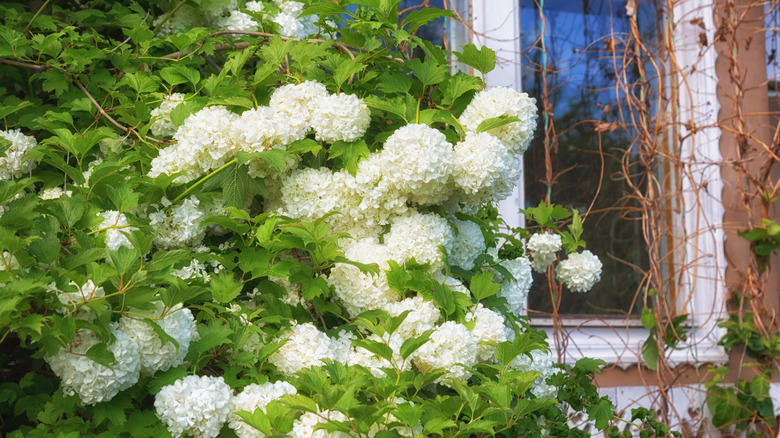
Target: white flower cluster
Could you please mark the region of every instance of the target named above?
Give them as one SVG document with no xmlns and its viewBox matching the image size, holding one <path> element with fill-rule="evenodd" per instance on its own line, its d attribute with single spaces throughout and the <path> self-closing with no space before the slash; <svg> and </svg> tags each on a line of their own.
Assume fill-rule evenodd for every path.
<svg viewBox="0 0 780 438">
<path fill-rule="evenodd" d="M 152 121 L 150 128 L 151 132 L 155 135 L 168 137 L 173 135 L 176 131 L 176 127 L 171 120 L 171 114 L 173 109 L 184 102 L 184 94 L 180 93 L 175 93 L 165 97 L 159 106 L 151 111 Z"/>
<path fill-rule="evenodd" d="M 543 233 L 533 234 L 528 240 L 525 246 L 526 251 L 531 253 L 531 263 L 533 270 L 539 273 L 544 273 L 547 269 L 557 258 L 557 252 L 561 250 L 562 246 L 562 240 L 560 235 L 555 233 Z"/>
<path fill-rule="evenodd" d="M 174 308 L 161 318 L 164 306 L 157 301 L 155 311 L 144 311 L 133 309 L 133 317 L 123 316 L 118 323 L 111 323 L 110 329 L 116 340 L 107 347 L 115 359 L 109 368 L 86 356 L 86 352 L 100 341 L 92 330 L 80 329 L 74 341 L 67 347 L 62 347 L 58 353 L 45 358 L 59 379 L 66 394 L 78 394 L 83 404 L 90 404 L 111 400 L 118 392 L 136 384 L 141 373 L 148 375 L 180 365 L 189 349 L 190 342 L 199 339 L 194 318 L 188 309 Z M 95 286 L 91 279 L 81 286 L 71 281 L 70 285 L 78 289 L 74 292 L 63 292 L 50 285 L 60 302 L 72 306 L 105 296 L 104 288 Z M 164 344 L 154 329 L 140 318 L 147 317 L 155 319 L 162 330 L 175 341 Z M 94 320 L 94 313 L 88 306 L 82 306 L 74 315 L 75 319 Z"/>
<path fill-rule="evenodd" d="M 426 125 L 412 124 L 397 129 L 387 140 L 381 153 L 382 159 L 382 169 L 386 179 L 411 201 L 424 205 L 431 205 L 441 203 L 449 198 L 451 187 L 448 183 L 453 172 L 453 160 L 454 152 L 452 146 L 441 132 Z"/>
<path fill-rule="evenodd" d="M 531 357 L 525 354 L 521 354 L 515 357 L 509 365 L 509 369 L 521 371 L 536 371 L 540 373 L 531 388 L 531 392 L 538 397 L 553 399 L 557 397 L 557 388 L 545 382 L 556 370 L 553 366 L 552 356 L 550 352 L 541 350 L 532 350 L 530 353 Z M 514 332 L 510 332 L 509 340 L 513 340 L 514 336 Z"/>
<path fill-rule="evenodd" d="M 399 293 L 391 289 L 387 282 L 385 270 L 390 269 L 386 261 L 392 259 L 389 247 L 380 243 L 374 238 L 367 238 L 363 239 L 350 241 L 344 249 L 345 256 L 351 260 L 367 264 L 379 264 L 380 272 L 376 275 L 361 272 L 357 266 L 344 263 L 337 263 L 327 279 L 330 284 L 334 286 L 336 296 L 340 299 L 349 313 L 354 316 L 364 311 L 383 308 L 400 299 Z"/>
<path fill-rule="evenodd" d="M 123 246 L 129 248 L 134 247 L 126 235 L 138 229 L 130 226 L 125 215 L 114 210 L 110 210 L 97 214 L 104 219 L 98 227 L 99 230 L 105 231 L 106 239 L 106 246 L 114 252 Z"/>
<path fill-rule="evenodd" d="M 169 432 L 176 438 L 186 434 L 199 438 L 211 438 L 216 437 L 227 420 L 231 410 L 232 389 L 225 383 L 223 377 L 197 376 L 187 376 L 169 385 L 163 387 L 155 397 L 154 404 L 158 418 L 167 426 Z"/>
<path fill-rule="evenodd" d="M 78 394 L 83 404 L 89 405 L 110 400 L 119 392 L 132 386 L 138 381 L 141 365 L 137 344 L 126 334 L 119 329 L 117 324 L 112 323 L 110 327 L 112 334 L 115 338 L 115 342 L 108 346 L 108 351 L 112 353 L 115 359 L 110 367 L 100 364 L 86 356 L 87 351 L 92 347 L 100 342 L 94 333 L 85 329 L 80 329 L 77 333 L 76 338 L 68 348 L 62 347 L 57 354 L 45 358 L 54 373 L 60 377 L 63 391 L 66 395 Z"/>
<path fill-rule="evenodd" d="M 304 3 L 298 1 L 284 0 L 274 0 L 281 11 L 272 19 L 278 26 L 278 33 L 281 35 L 300 39 L 304 39 L 317 34 L 319 30 L 318 26 L 315 24 L 318 19 L 318 15 L 314 15 L 298 18 L 303 11 Z"/>
<path fill-rule="evenodd" d="M 463 221 L 455 219 L 454 222 L 459 233 L 454 238 L 453 242 L 448 254 L 450 264 L 461 267 L 465 269 L 472 269 L 476 258 L 486 251 L 486 245 L 485 240 L 479 225 L 471 221 Z"/>
<path fill-rule="evenodd" d="M 322 424 L 331 421 L 340 421 L 338 422 L 348 421 L 348 419 L 342 412 L 328 410 L 318 411 L 317 413 L 307 412 L 294 421 L 292 430 L 289 434 L 290 438 L 347 438 L 351 435 L 341 432 L 329 432 L 324 429 L 314 429 L 318 424 Z"/>
<path fill-rule="evenodd" d="M 434 330 L 427 342 L 414 353 L 414 360 L 419 366 L 445 370 L 446 374 L 437 379 L 437 383 L 444 383 L 451 378 L 465 380 L 471 376 L 471 372 L 464 368 L 477 364 L 479 351 L 478 341 L 475 335 L 464 325 L 451 321 L 446 321 Z"/>
<path fill-rule="evenodd" d="M 251 384 L 245 387 L 242 392 L 232 398 L 231 412 L 228 418 L 228 425 L 235 433 L 240 438 L 265 438 L 265 434 L 245 423 L 235 412 L 242 411 L 253 412 L 258 408 L 264 411 L 267 404 L 286 395 L 297 395 L 297 389 L 285 381 L 279 381 L 274 383 L 265 383 L 261 385 L 255 384 Z"/>
<path fill-rule="evenodd" d="M 274 148 L 285 148 L 294 141 L 304 138 L 312 130 L 319 140 L 331 143 L 337 141 L 352 141 L 363 137 L 370 122 L 370 113 L 367 106 L 360 98 L 350 94 L 329 95 L 323 85 L 308 80 L 300 85 L 286 85 L 274 91 L 268 107 L 262 107 L 246 111 L 240 116 L 221 106 L 207 107 L 189 116 L 173 134 L 176 143 L 162 150 L 152 161 L 148 176 L 154 178 L 160 175 L 180 174 L 175 181 L 183 183 L 188 182 L 224 165 L 239 152 L 258 152 Z M 272 175 L 267 164 L 259 160 L 251 160 L 250 165 L 251 176 L 264 177 Z M 155 115 L 160 119 L 154 122 L 168 123 L 173 104 L 166 100 Z M 289 162 L 289 167 L 293 168 L 298 162 Z"/>
<path fill-rule="evenodd" d="M 447 220 L 440 216 L 432 213 L 424 214 L 413 209 L 404 215 L 393 218 L 390 223 L 390 230 L 385 236 L 385 242 L 389 248 L 393 259 L 400 262 L 404 262 L 414 258 L 419 263 L 430 263 L 432 271 L 439 271 L 443 266 L 444 258 L 439 246 L 451 247 L 454 239 L 454 234 Z"/>
<path fill-rule="evenodd" d="M 180 182 L 188 182 L 214 169 L 221 167 L 234 156 L 237 151 L 237 133 L 235 121 L 240 117 L 221 106 L 211 106 L 203 109 L 189 116 L 173 135 L 177 143 L 159 151 L 159 155 L 152 160 L 151 167 L 148 176 L 153 178 L 163 174 L 171 175 L 177 173 L 182 173 L 175 181 Z"/>
<path fill-rule="evenodd" d="M 434 329 L 435 325 L 441 318 L 441 313 L 437 307 L 430 301 L 425 301 L 420 295 L 411 297 L 389 305 L 385 309 L 393 318 L 408 310 L 410 312 L 395 332 L 406 339 L 420 336 L 427 330 Z"/>
<path fill-rule="evenodd" d="M 513 260 L 505 260 L 501 262 L 502 266 L 507 269 L 514 278 L 505 278 L 501 279 L 499 273 L 499 281 L 503 280 L 501 284 L 501 288 L 496 295 L 503 298 L 507 301 L 507 310 L 511 313 L 517 315 L 526 315 L 526 299 L 533 282 L 531 263 L 526 257 L 520 257 Z"/>
<path fill-rule="evenodd" d="M 100 298 L 105 296 L 105 292 L 103 288 L 95 285 L 91 279 L 86 281 L 83 285 L 79 285 L 71 280 L 68 287 L 77 289 L 70 292 L 57 289 L 56 284 L 52 282 L 49 286 L 49 292 L 56 295 L 59 302 L 67 307 L 59 310 L 61 313 L 72 312 L 75 319 L 90 321 L 95 319 L 95 315 L 91 308 L 84 306 L 77 306 L 94 299 Z"/>
<path fill-rule="evenodd" d="M 506 341 L 505 320 L 500 314 L 478 303 L 466 315 L 466 322 L 474 321 L 474 326 L 471 331 L 478 343 L 478 361 L 483 362 L 490 362 L 494 358 L 497 344 Z"/>
<path fill-rule="evenodd" d="M 286 343 L 269 357 L 269 362 L 276 366 L 283 375 L 291 376 L 304 368 L 323 365 L 322 359 L 335 360 L 331 339 L 324 333 L 320 331 L 311 323 L 295 324 L 282 338 L 286 339 Z"/>
<path fill-rule="evenodd" d="M 189 309 L 181 308 L 181 305 L 167 311 L 166 315 L 160 318 L 164 310 L 162 302 L 157 302 L 155 311 L 143 311 L 135 310 L 132 316 L 123 316 L 120 320 L 120 330 L 128 335 L 138 346 L 138 352 L 141 363 L 141 372 L 147 375 L 153 375 L 157 372 L 181 365 L 189 349 L 190 343 L 198 338 L 194 317 Z M 160 337 L 143 317 L 153 319 L 166 334 L 172 338 L 176 343 L 170 342 L 164 343 Z"/>
<path fill-rule="evenodd" d="M 580 293 L 589 291 L 601 278 L 602 264 L 597 256 L 593 255 L 590 251 L 585 250 L 581 253 L 573 253 L 568 255 L 568 258 L 562 261 L 557 265 L 556 270 L 557 278 L 565 284 L 571 291 Z"/>
<path fill-rule="evenodd" d="M 60 186 L 55 186 L 43 190 L 39 195 L 40 200 L 52 200 L 57 199 L 63 196 L 71 196 L 72 192 L 68 190 L 68 191 L 63 190 Z"/>
<path fill-rule="evenodd" d="M 201 242 L 205 234 L 205 230 L 201 225 L 209 213 L 207 209 L 199 207 L 200 202 L 196 197 L 192 196 L 183 200 L 180 205 L 174 206 L 166 198 L 162 198 L 162 206 L 157 206 L 158 210 L 148 214 L 150 224 L 156 231 L 153 244 L 162 249 L 169 249 L 187 246 L 196 246 Z"/>
<path fill-rule="evenodd" d="M 535 130 L 537 121 L 536 100 L 523 93 L 504 87 L 496 87 L 491 89 L 478 92 L 461 115 L 459 121 L 467 131 L 476 132 L 480 124 L 489 119 L 503 116 L 516 117 L 520 120 L 491 129 L 487 132 L 506 145 L 513 154 L 521 154 L 527 149 Z"/>
<path fill-rule="evenodd" d="M 16 130 L 0 131 L 0 137 L 12 143 L 6 148 L 0 148 L 0 176 L 0 180 L 9 180 L 15 178 L 20 178 L 24 174 L 35 168 L 37 163 L 27 158 L 27 153 L 33 148 L 37 146 L 36 138 L 22 134 L 18 129 Z"/>
<path fill-rule="evenodd" d="M 195 27 L 208 27 L 222 30 L 232 12 L 238 9 L 238 4 L 236 0 L 204 0 L 197 5 L 199 6 L 183 5 L 180 7 L 168 18 L 167 14 L 157 17 L 152 23 L 155 28 L 161 23 L 162 24 L 156 35 L 161 38 L 180 33 L 185 32 Z"/>
</svg>

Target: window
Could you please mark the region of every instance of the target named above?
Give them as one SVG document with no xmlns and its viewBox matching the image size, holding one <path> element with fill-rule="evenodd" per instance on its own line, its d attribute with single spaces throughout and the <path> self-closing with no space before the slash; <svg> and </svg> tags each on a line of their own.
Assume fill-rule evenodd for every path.
<svg viewBox="0 0 780 438">
<path fill-rule="evenodd" d="M 702 37 L 712 40 L 715 27 L 712 21 L 712 0 L 685 0 L 677 3 L 671 11 L 658 11 L 656 3 L 648 1 L 629 2 L 630 13 L 641 14 L 640 31 L 673 33 L 675 59 L 685 75 L 685 83 L 678 77 L 667 77 L 660 79 L 678 91 L 667 98 L 664 109 L 675 115 L 674 132 L 668 133 L 668 145 L 682 164 L 674 169 L 666 169 L 672 174 L 675 192 L 680 194 L 668 216 L 678 230 L 675 236 L 673 263 L 668 272 L 673 273 L 677 299 L 669 305 L 691 315 L 689 339 L 668 359 L 670 364 L 689 362 L 721 362 L 726 357 L 717 343 L 721 332 L 716 323 L 724 312 L 725 290 L 723 280 L 724 270 L 721 189 L 720 172 L 719 129 L 714 127 L 719 105 L 716 98 L 715 53 L 709 46 L 699 44 Z M 582 93 L 598 91 L 603 72 L 598 69 L 605 61 L 593 47 L 582 47 L 578 41 L 598 41 L 598 32 L 608 29 L 618 32 L 627 30 L 619 20 L 626 15 L 626 2 L 592 1 L 461 0 L 454 3 L 459 12 L 469 18 L 471 41 L 496 49 L 499 60 L 497 69 L 486 77 L 490 86 L 502 85 L 530 91 L 539 86 L 541 68 L 530 75 L 524 67 L 535 60 L 533 50 L 541 32 L 535 17 L 543 7 L 550 24 L 555 21 L 556 32 L 562 32 L 558 46 L 547 54 L 559 55 L 558 61 L 578 55 L 598 71 L 570 69 L 558 84 L 559 101 L 551 106 L 553 118 L 577 109 L 584 112 L 571 117 L 599 120 L 598 111 L 609 112 L 610 102 L 594 94 L 583 99 Z M 550 330 L 563 359 L 570 360 L 585 356 L 602 358 L 612 363 L 626 366 L 638 361 L 640 347 L 650 332 L 626 319 L 621 323 L 606 324 L 602 318 L 568 318 L 564 327 Z M 501 212 L 510 224 L 519 225 L 522 219 L 517 215 L 518 207 L 538 202 L 539 190 L 538 178 L 529 182 L 530 172 L 526 166 L 525 184 L 518 187 L 515 195 L 502 205 Z M 629 224 L 614 241 L 637 242 L 637 234 Z M 573 197 L 566 200 L 567 193 L 560 193 L 552 201 L 580 208 L 584 207 Z M 657 20 L 659 13 L 673 15 L 676 26 L 673 30 L 666 27 L 667 20 Z M 635 277 L 621 286 L 611 283 L 611 288 L 638 287 Z M 588 84 L 565 89 L 578 76 Z M 593 246 L 594 236 L 589 223 L 585 237 Z M 569 191 L 578 189 L 576 177 L 568 183 Z M 565 34 L 579 31 L 584 36 L 566 39 Z M 609 170 L 605 170 L 604 184 L 611 184 Z M 632 151 L 628 145 L 624 148 L 630 161 Z M 452 26 L 448 35 L 457 35 L 459 31 Z M 526 161 L 539 160 L 526 154 Z M 601 39 L 601 48 L 611 42 Z M 641 264 L 639 256 L 628 255 Z M 637 309 L 623 306 L 623 312 Z M 563 70 L 559 65 L 551 70 Z M 629 272 L 629 266 L 619 268 Z"/>
</svg>

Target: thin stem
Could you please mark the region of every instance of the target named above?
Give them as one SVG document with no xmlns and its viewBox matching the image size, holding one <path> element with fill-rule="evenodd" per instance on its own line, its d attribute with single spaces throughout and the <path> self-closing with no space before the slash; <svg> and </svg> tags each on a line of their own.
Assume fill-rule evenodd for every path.
<svg viewBox="0 0 780 438">
<path fill-rule="evenodd" d="M 174 203 L 179 201 L 191 192 L 196 188 L 211 178 L 226 168 L 238 162 L 237 158 L 235 158 L 225 164 L 207 175 L 199 180 L 174 199 L 172 202 Z"/>
<path fill-rule="evenodd" d="M 82 84 L 76 79 L 74 79 L 74 83 L 80 88 L 98 110 L 102 116 L 103 116 L 116 127 L 127 133 L 132 133 L 137 136 L 139 135 L 132 129 L 124 126 L 119 123 L 109 115 Z M 167 142 L 160 140 L 147 136 L 144 137 L 148 140 L 153 141 L 159 144 L 167 144 Z"/>
<path fill-rule="evenodd" d="M 187 1 L 185 0 L 181 0 L 173 9 L 169 11 L 167 15 L 157 24 L 153 30 L 153 33 L 156 34 L 162 26 L 167 20 L 171 18 L 171 16 Z"/>
<path fill-rule="evenodd" d="M 29 21 L 24 30 L 23 33 L 25 33 L 29 30 L 33 23 L 43 10 L 50 2 L 52 0 L 46 0 L 44 3 L 38 10 L 34 15 L 30 21 Z"/>
<path fill-rule="evenodd" d="M 46 65 L 41 65 L 22 62 L 7 59 L 3 58 L 0 58 L 0 63 L 20 67 L 42 71 L 48 70 L 50 67 Z"/>
</svg>

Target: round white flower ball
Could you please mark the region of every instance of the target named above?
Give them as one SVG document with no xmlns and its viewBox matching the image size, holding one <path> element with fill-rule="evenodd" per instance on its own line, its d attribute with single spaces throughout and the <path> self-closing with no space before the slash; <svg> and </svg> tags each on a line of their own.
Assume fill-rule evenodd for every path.
<svg viewBox="0 0 780 438">
<path fill-rule="evenodd" d="M 184 102 L 185 95 L 181 93 L 173 93 L 163 99 L 159 106 L 151 111 L 152 122 L 150 126 L 150 129 L 153 135 L 164 137 L 170 137 L 175 133 L 177 128 L 173 123 L 171 119 L 172 110 Z"/>
<path fill-rule="evenodd" d="M 328 283 L 334 286 L 336 296 L 341 300 L 350 315 L 355 316 L 364 311 L 382 308 L 400 299 L 400 294 L 388 285 L 385 270 L 390 269 L 386 261 L 391 259 L 391 253 L 389 247 L 379 243 L 376 238 L 371 237 L 349 242 L 344 248 L 345 258 L 365 264 L 377 264 L 381 271 L 376 274 L 362 272 L 354 265 L 343 263 L 336 263 L 328 278 Z"/>
<path fill-rule="evenodd" d="M 264 411 L 267 404 L 286 395 L 296 395 L 298 390 L 289 383 L 282 381 L 273 383 L 268 382 L 261 385 L 257 384 L 251 384 L 245 387 L 242 392 L 232 398 L 231 412 L 228 418 L 228 425 L 236 434 L 240 438 L 264 438 L 265 434 L 244 422 L 235 412 L 242 411 L 253 412 L 258 408 Z"/>
<path fill-rule="evenodd" d="M 466 315 L 466 322 L 474 321 L 474 326 L 471 331 L 478 343 L 478 353 L 477 357 L 480 362 L 491 362 L 494 358 L 497 344 L 506 341 L 505 320 L 502 315 L 478 303 Z"/>
<path fill-rule="evenodd" d="M 556 253 L 562 249 L 562 240 L 560 235 L 555 233 L 546 233 L 537 233 L 531 236 L 525 245 L 526 251 L 531 253 L 531 262 L 533 270 L 539 273 L 545 272 L 547 268 L 555 261 L 557 257 Z"/>
<path fill-rule="evenodd" d="M 412 209 L 407 214 L 393 218 L 391 222 L 390 230 L 385 236 L 385 243 L 389 247 L 393 260 L 400 262 L 405 262 L 413 258 L 419 263 L 429 263 L 433 272 L 443 268 L 443 254 L 439 246 L 451 247 L 454 238 L 454 234 L 447 220 L 437 214 L 431 213 L 424 214 Z"/>
<path fill-rule="evenodd" d="M 476 258 L 480 255 L 485 252 L 486 248 L 485 240 L 479 225 L 471 221 L 462 221 L 455 218 L 454 222 L 459 233 L 454 237 L 452 245 L 448 250 L 449 251 L 448 258 L 451 265 L 458 266 L 465 269 L 472 269 Z"/>
<path fill-rule="evenodd" d="M 141 372 L 147 375 L 153 375 L 157 372 L 181 365 L 189 349 L 190 343 L 199 338 L 194 317 L 189 309 L 183 308 L 179 305 L 169 310 L 163 318 L 158 319 L 164 310 L 164 306 L 161 302 L 157 302 L 155 311 L 141 311 L 135 310 L 132 317 L 124 315 L 120 320 L 120 330 L 137 344 L 142 368 Z M 163 343 L 160 337 L 148 323 L 143 321 L 143 317 L 153 318 L 163 331 L 177 342 L 178 346 L 171 342 Z"/>
<path fill-rule="evenodd" d="M 361 99 L 354 95 L 342 93 L 337 95 L 320 96 L 314 102 L 314 111 L 312 117 L 312 124 L 317 140 L 332 144 L 337 141 L 353 142 L 363 137 L 370 123 L 370 112 L 367 106 Z"/>
<path fill-rule="evenodd" d="M 410 124 L 396 130 L 387 140 L 381 153 L 382 159 L 382 170 L 385 178 L 410 200 L 421 205 L 433 205 L 443 202 L 449 197 L 452 188 L 449 182 L 452 176 L 454 156 L 453 148 L 440 131 L 423 124 Z"/>
<path fill-rule="evenodd" d="M 496 87 L 491 89 L 478 92 L 461 115 L 459 121 L 467 131 L 476 132 L 480 124 L 489 119 L 504 116 L 513 116 L 520 120 L 491 129 L 487 132 L 495 136 L 509 147 L 512 153 L 522 154 L 527 148 L 533 136 L 537 121 L 536 100 L 523 93 L 504 87 Z"/>
<path fill-rule="evenodd" d="M 157 206 L 158 211 L 148 214 L 150 224 L 156 231 L 154 243 L 159 249 L 171 249 L 199 245 L 205 235 L 205 229 L 200 225 L 207 217 L 205 208 L 199 207 L 200 201 L 194 195 L 181 201 L 181 205 L 173 206 L 166 198 L 162 198 L 162 206 Z"/>
<path fill-rule="evenodd" d="M 235 122 L 239 116 L 220 106 L 210 106 L 203 109 L 189 116 L 176 131 L 173 136 L 177 143 L 159 151 L 159 155 L 152 160 L 148 176 L 154 178 L 162 174 L 169 175 L 180 172 L 185 173 L 176 178 L 176 182 L 188 182 L 224 165 L 233 157 L 238 150 L 238 132 Z"/>
<path fill-rule="evenodd" d="M 531 263 L 527 257 L 519 257 L 513 260 L 505 260 L 501 261 L 501 265 L 509 271 L 514 278 L 504 278 L 498 273 L 498 277 L 501 282 L 501 288 L 496 295 L 503 298 L 507 301 L 507 310 L 511 313 L 519 316 L 526 314 L 527 297 L 533 282 Z"/>
<path fill-rule="evenodd" d="M 20 130 L 16 130 L 0 131 L 0 137 L 12 143 L 6 148 L 0 148 L 0 165 L 0 180 L 9 180 L 15 178 L 20 178 L 23 174 L 28 172 L 36 167 L 36 162 L 28 159 L 27 154 L 30 150 L 37 146 L 37 140 L 33 137 L 22 134 Z"/>
<path fill-rule="evenodd" d="M 277 112 L 286 114 L 289 118 L 291 123 L 290 128 L 293 131 L 300 131 L 307 132 L 312 129 L 312 120 L 316 107 L 315 103 L 319 98 L 328 96 L 327 89 L 321 84 L 315 81 L 306 81 L 299 84 L 287 84 L 276 89 L 271 95 L 269 105 L 271 109 Z"/>
<path fill-rule="evenodd" d="M 284 334 L 281 338 L 286 339 L 286 343 L 269 357 L 269 362 L 276 366 L 281 373 L 287 376 L 292 376 L 304 368 L 323 365 L 322 359 L 335 359 L 331 339 L 311 323 L 293 325 L 288 333 Z"/>
<path fill-rule="evenodd" d="M 108 351 L 112 353 L 115 359 L 110 368 L 87 357 L 86 352 L 101 341 L 92 331 L 85 329 L 78 330 L 76 338 L 68 348 L 62 347 L 56 355 L 45 357 L 52 370 L 60 379 L 64 394 L 68 395 L 77 394 L 83 404 L 88 405 L 109 401 L 121 391 L 134 385 L 138 380 L 141 366 L 137 344 L 119 329 L 116 323 L 111 323 L 110 330 L 116 340 L 108 346 Z"/>
<path fill-rule="evenodd" d="M 398 316 L 404 312 L 409 311 L 408 315 L 395 331 L 405 339 L 421 336 L 427 330 L 434 329 L 435 325 L 441 318 L 441 313 L 432 301 L 425 301 L 422 296 L 417 296 L 406 298 L 398 302 L 390 304 L 384 308 L 390 315 L 394 317 Z"/>
<path fill-rule="evenodd" d="M 162 388 L 155 397 L 154 404 L 158 418 L 163 422 L 174 437 L 179 437 L 186 434 L 199 438 L 212 438 L 218 436 L 231 411 L 232 389 L 227 385 L 222 377 L 199 376 L 190 375 Z"/>
<path fill-rule="evenodd" d="M 587 250 L 582 252 L 569 254 L 568 258 L 560 262 L 556 268 L 556 272 L 557 278 L 565 284 L 571 291 L 583 293 L 589 291 L 601 278 L 602 264 L 597 256 Z"/>
<path fill-rule="evenodd" d="M 475 194 L 481 191 L 490 190 L 508 172 L 507 167 L 513 163 L 512 155 L 507 146 L 496 137 L 484 132 L 480 133 L 468 132 L 464 140 L 455 145 L 454 150 L 453 180 L 466 194 Z"/>
<path fill-rule="evenodd" d="M 466 370 L 463 366 L 470 367 L 477 363 L 479 349 L 476 337 L 465 325 L 451 321 L 447 321 L 438 327 L 431 335 L 429 341 L 412 354 L 418 367 L 429 367 L 435 369 L 444 369 L 446 373 L 435 381 L 439 383 L 445 382 L 450 379 L 466 380 L 471 376 L 471 372 Z"/>
</svg>

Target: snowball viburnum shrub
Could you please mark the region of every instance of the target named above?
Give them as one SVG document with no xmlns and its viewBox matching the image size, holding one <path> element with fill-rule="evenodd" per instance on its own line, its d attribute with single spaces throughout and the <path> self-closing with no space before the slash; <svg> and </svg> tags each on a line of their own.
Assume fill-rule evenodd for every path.
<svg viewBox="0 0 780 438">
<path fill-rule="evenodd" d="M 7 94 L 0 103 L 5 129 L 0 134 L 0 343 L 10 342 L 3 358 L 0 413 L 12 437 L 37 435 L 236 436 L 352 437 L 453 435 L 461 431 L 500 436 L 541 436 L 542 430 L 568 437 L 566 402 L 585 411 L 599 399 L 593 388 L 558 400 L 558 388 L 587 380 L 597 366 L 556 371 L 542 334 L 526 324 L 526 299 L 536 275 L 549 273 L 573 292 L 589 290 L 602 274 L 597 256 L 580 249 L 581 221 L 573 220 L 564 231 L 561 212 L 546 204 L 525 213 L 539 223 L 538 232 L 507 235 L 493 205 L 511 192 L 521 173 L 520 162 L 536 127 L 536 101 L 523 93 L 502 87 L 488 88 L 480 79 L 448 70 L 446 51 L 416 37 L 419 22 L 448 15 L 432 8 L 410 13 L 399 22 L 397 2 L 201 0 L 196 5 L 139 0 L 58 5 L 54 14 L 1 3 L 0 83 Z M 467 44 L 460 59 L 484 74 L 494 54 Z M 476 412 L 488 405 L 497 415 Z M 561 403 L 535 402 L 541 396 Z M 469 397 L 469 410 L 458 408 Z"/>
</svg>

